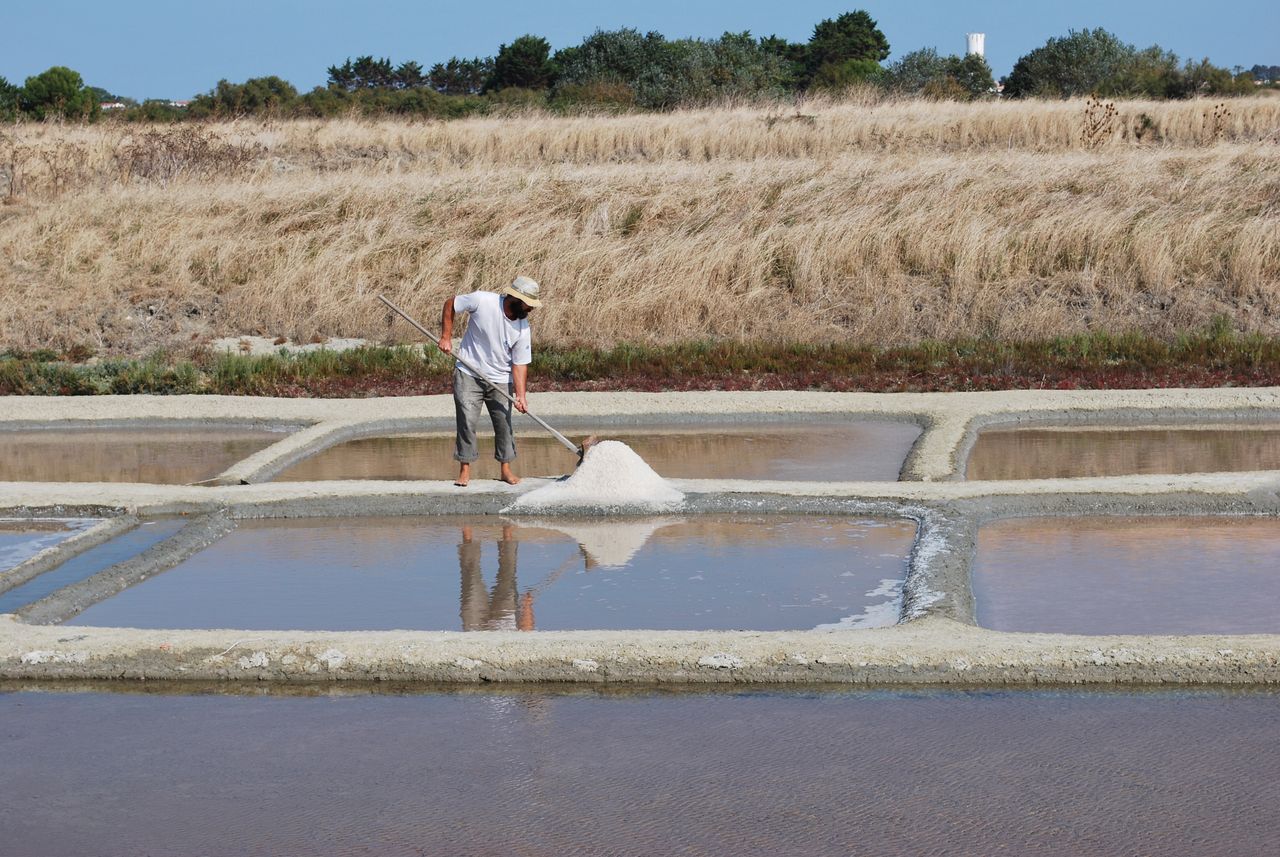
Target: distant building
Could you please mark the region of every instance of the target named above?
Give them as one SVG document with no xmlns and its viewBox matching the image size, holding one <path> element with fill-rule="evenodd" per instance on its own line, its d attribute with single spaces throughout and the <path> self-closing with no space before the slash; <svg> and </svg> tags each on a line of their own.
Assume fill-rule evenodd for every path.
<svg viewBox="0 0 1280 857">
<path fill-rule="evenodd" d="M 975 54 L 980 57 L 985 57 L 985 33 L 966 33 L 966 39 L 967 43 L 966 48 L 966 55 Z"/>
<path fill-rule="evenodd" d="M 119 110 L 127 108 L 124 103 L 117 101 L 111 102 L 100 102 L 100 110 Z"/>
<path fill-rule="evenodd" d="M 190 100 L 172 100 L 167 103 L 171 107 L 183 109 L 187 108 L 191 102 Z"/>
</svg>

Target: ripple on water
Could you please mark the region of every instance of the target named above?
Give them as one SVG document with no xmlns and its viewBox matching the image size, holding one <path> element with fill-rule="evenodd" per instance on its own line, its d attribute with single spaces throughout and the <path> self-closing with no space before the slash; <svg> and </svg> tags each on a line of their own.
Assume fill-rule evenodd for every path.
<svg viewBox="0 0 1280 857">
<path fill-rule="evenodd" d="M 788 693 L 600 695 L 576 692 L 310 698 L 0 693 L 1 823 L 4 853 L 187 854 L 302 853 L 350 854 L 852 854 L 1261 854 L 1273 851 L 1280 823 L 1272 809 L 1280 798 L 1279 698 L 1273 693 Z"/>
</svg>

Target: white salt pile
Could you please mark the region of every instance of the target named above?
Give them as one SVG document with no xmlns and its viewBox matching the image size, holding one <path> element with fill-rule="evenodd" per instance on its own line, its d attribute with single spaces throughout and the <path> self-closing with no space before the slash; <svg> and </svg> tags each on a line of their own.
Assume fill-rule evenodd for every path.
<svg viewBox="0 0 1280 857">
<path fill-rule="evenodd" d="M 569 510 L 596 512 L 657 512 L 675 510 L 683 501 L 683 494 L 672 487 L 626 444 L 615 441 L 602 441 L 589 448 L 582 464 L 569 476 L 521 495 L 511 507 L 510 511 Z"/>
</svg>

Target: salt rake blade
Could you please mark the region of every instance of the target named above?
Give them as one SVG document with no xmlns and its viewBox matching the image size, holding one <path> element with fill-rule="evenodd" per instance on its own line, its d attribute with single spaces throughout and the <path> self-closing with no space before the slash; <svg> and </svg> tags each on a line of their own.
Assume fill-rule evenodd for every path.
<svg viewBox="0 0 1280 857">
<path fill-rule="evenodd" d="M 584 439 L 582 443 L 577 449 L 578 457 L 578 466 L 581 466 L 585 456 L 592 446 L 597 445 L 600 441 L 596 435 L 591 435 Z"/>
</svg>

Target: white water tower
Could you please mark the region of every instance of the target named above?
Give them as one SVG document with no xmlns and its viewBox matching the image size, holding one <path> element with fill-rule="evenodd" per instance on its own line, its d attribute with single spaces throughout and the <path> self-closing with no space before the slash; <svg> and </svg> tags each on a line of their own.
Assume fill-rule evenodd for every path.
<svg viewBox="0 0 1280 857">
<path fill-rule="evenodd" d="M 985 33 L 966 33 L 967 44 L 966 55 L 975 54 L 980 57 L 985 57 Z"/>
</svg>

